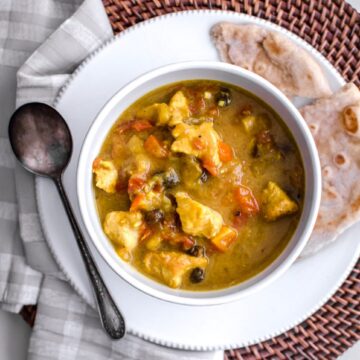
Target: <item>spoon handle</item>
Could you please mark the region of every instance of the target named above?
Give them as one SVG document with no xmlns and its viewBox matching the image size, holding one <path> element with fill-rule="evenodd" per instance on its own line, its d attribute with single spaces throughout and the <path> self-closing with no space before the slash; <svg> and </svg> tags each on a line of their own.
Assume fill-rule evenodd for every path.
<svg viewBox="0 0 360 360">
<path fill-rule="evenodd" d="M 125 334 L 125 322 L 120 312 L 116 306 L 101 276 L 95 263 L 77 222 L 62 183 L 61 176 L 54 179 L 68 217 L 70 221 L 77 243 L 88 273 L 96 296 L 98 309 L 103 327 L 112 339 L 121 339 Z"/>
</svg>

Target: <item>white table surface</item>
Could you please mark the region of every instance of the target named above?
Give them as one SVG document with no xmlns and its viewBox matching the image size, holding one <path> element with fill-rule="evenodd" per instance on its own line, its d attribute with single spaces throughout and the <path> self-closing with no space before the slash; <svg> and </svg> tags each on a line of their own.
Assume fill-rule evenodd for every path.
<svg viewBox="0 0 360 360">
<path fill-rule="evenodd" d="M 25 360 L 27 352 L 29 341 L 30 329 L 28 325 L 21 319 L 19 315 L 11 314 L 1 311 L 0 312 L 0 358 L 3 360 Z M 345 353 L 339 360 L 360 360 L 360 342 L 359 342 Z M 359 11 L 360 11 L 360 0 L 349 0 L 347 1 Z"/>
</svg>

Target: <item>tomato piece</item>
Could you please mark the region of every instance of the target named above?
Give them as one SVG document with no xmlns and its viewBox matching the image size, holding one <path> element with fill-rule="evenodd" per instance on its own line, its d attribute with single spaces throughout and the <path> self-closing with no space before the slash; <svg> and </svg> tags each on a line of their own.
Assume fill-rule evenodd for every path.
<svg viewBox="0 0 360 360">
<path fill-rule="evenodd" d="M 230 247 L 237 237 L 237 232 L 233 229 L 228 226 L 224 225 L 216 236 L 211 239 L 211 243 L 216 247 L 216 249 L 222 252 L 226 252 Z"/>
<path fill-rule="evenodd" d="M 204 113 L 206 109 L 206 102 L 201 91 L 198 89 L 199 90 L 191 89 L 187 89 L 187 94 L 188 104 L 191 114 L 197 116 L 204 114 Z"/>
<path fill-rule="evenodd" d="M 140 241 L 143 241 L 150 237 L 150 235 L 154 232 L 145 224 L 143 224 L 141 229 L 140 232 L 141 233 L 140 237 Z"/>
<path fill-rule="evenodd" d="M 250 104 L 246 104 L 241 108 L 240 113 L 240 115 L 243 116 L 248 116 L 252 114 L 252 105 Z"/>
<path fill-rule="evenodd" d="M 205 144 L 203 140 L 202 139 L 197 137 L 198 138 L 195 138 L 192 142 L 193 149 L 194 148 L 198 150 L 203 150 L 205 148 Z"/>
<path fill-rule="evenodd" d="M 208 111 L 208 115 L 212 117 L 218 117 L 220 113 L 219 108 L 216 106 L 212 106 Z"/>
<path fill-rule="evenodd" d="M 92 167 L 93 167 L 93 170 L 98 169 L 100 167 L 100 163 L 102 159 L 99 157 L 98 157 L 94 159 Z"/>
<path fill-rule="evenodd" d="M 133 122 L 129 121 L 128 122 L 124 122 L 118 125 L 117 129 L 119 134 L 125 133 L 123 132 L 127 131 L 131 129 L 131 123 Z"/>
<path fill-rule="evenodd" d="M 250 216 L 255 215 L 260 211 L 259 206 L 257 201 L 250 188 L 247 187 L 243 185 L 239 185 L 235 190 L 234 196 L 237 203 L 239 204 L 241 212 L 245 214 Z"/>
<path fill-rule="evenodd" d="M 131 211 L 136 211 L 140 209 L 142 203 L 145 198 L 145 195 L 143 194 L 138 194 L 134 199 L 131 205 L 130 210 Z"/>
<path fill-rule="evenodd" d="M 172 236 L 167 238 L 170 243 L 176 244 L 180 244 L 183 250 L 189 250 L 195 243 L 194 239 L 190 236 L 187 235 L 183 233 L 179 233 L 175 234 L 172 234 Z"/>
<path fill-rule="evenodd" d="M 183 236 L 182 241 L 182 246 L 184 250 L 189 250 L 195 243 L 195 241 L 191 238 L 187 236 Z"/>
<path fill-rule="evenodd" d="M 202 95 L 199 95 L 196 100 L 196 109 L 198 114 L 203 114 L 205 112 L 206 108 L 206 102 Z"/>
<path fill-rule="evenodd" d="M 158 158 L 166 158 L 168 155 L 168 151 L 166 148 L 154 135 L 150 135 L 147 139 L 144 144 L 144 147 L 148 153 Z"/>
<path fill-rule="evenodd" d="M 232 160 L 233 158 L 233 150 L 230 145 L 227 144 L 221 141 L 219 141 L 218 147 L 219 157 L 222 162 L 228 162 Z"/>
<path fill-rule="evenodd" d="M 145 179 L 140 177 L 133 176 L 129 178 L 128 185 L 128 192 L 131 193 L 133 193 L 142 190 L 142 189 L 145 184 Z"/>
<path fill-rule="evenodd" d="M 211 175 L 216 176 L 218 175 L 218 169 L 215 164 L 212 160 L 206 158 L 202 160 L 202 164 L 203 166 Z"/>
<path fill-rule="evenodd" d="M 237 229 L 241 228 L 243 226 L 247 223 L 248 219 L 249 216 L 240 211 L 237 211 L 234 215 L 234 217 L 232 225 Z"/>
<path fill-rule="evenodd" d="M 118 131 L 120 134 L 127 131 L 131 129 L 136 131 L 139 132 L 151 129 L 153 128 L 153 126 L 148 120 L 136 119 L 137 120 L 133 120 L 121 123 L 118 127 Z"/>
<path fill-rule="evenodd" d="M 132 125 L 132 129 L 137 130 L 135 131 L 139 132 L 151 129 L 153 128 L 153 126 L 149 121 L 145 120 L 135 120 L 133 124 Z"/>
</svg>

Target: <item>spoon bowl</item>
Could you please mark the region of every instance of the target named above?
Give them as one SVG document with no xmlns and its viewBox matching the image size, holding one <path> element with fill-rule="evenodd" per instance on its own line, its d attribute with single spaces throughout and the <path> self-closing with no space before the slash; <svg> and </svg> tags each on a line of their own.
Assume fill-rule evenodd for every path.
<svg viewBox="0 0 360 360">
<path fill-rule="evenodd" d="M 30 103 L 22 106 L 13 114 L 9 126 L 9 136 L 14 153 L 17 158 L 26 169 L 37 175 L 52 177 L 57 177 L 61 174 L 68 164 L 72 153 L 72 139 L 69 128 L 61 115 L 53 108 L 47 105 L 40 103 Z"/>
</svg>

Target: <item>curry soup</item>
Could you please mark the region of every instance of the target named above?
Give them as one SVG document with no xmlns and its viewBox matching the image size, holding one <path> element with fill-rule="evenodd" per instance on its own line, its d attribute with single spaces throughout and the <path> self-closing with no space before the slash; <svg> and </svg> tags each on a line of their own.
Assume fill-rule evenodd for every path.
<svg viewBox="0 0 360 360">
<path fill-rule="evenodd" d="M 241 282 L 257 274 L 270 264 L 283 250 L 294 232 L 299 221 L 303 205 L 304 191 L 304 170 L 299 152 L 293 138 L 283 122 L 273 110 L 253 95 L 240 88 L 216 81 L 194 80 L 164 86 L 149 93 L 129 107 L 119 118 L 109 133 L 93 165 L 95 197 L 99 216 L 105 232 L 121 259 L 130 263 L 145 275 L 171 287 L 192 290 L 211 290 L 225 288 Z"/>
</svg>

